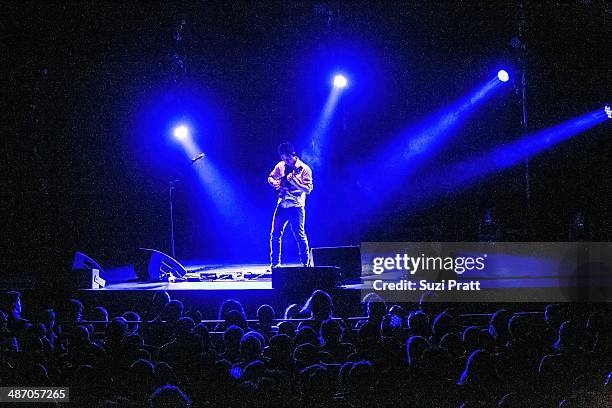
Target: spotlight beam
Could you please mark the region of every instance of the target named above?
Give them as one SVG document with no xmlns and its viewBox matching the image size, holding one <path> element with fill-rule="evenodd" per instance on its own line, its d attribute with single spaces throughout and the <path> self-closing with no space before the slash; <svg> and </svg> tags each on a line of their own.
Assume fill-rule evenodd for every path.
<svg viewBox="0 0 612 408">
<path fill-rule="evenodd" d="M 600 109 L 524 137 L 517 141 L 493 150 L 477 158 L 460 162 L 451 166 L 444 171 L 421 182 L 421 190 L 430 192 L 432 197 L 464 187 L 490 174 L 510 168 L 522 162 L 526 154 L 533 157 L 601 123 L 606 120 L 606 115 Z M 438 186 L 434 189 L 426 187 Z"/>
<path fill-rule="evenodd" d="M 311 133 L 309 147 L 304 154 L 304 158 L 311 167 L 320 167 L 322 160 L 323 148 L 328 130 L 341 95 L 348 82 L 343 75 L 339 74 L 334 77 L 334 85 L 331 89 L 318 120 Z"/>
</svg>

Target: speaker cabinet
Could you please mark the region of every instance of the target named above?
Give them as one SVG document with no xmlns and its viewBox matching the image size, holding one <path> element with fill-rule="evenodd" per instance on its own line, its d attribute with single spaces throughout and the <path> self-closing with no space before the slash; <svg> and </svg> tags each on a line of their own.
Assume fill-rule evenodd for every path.
<svg viewBox="0 0 612 408">
<path fill-rule="evenodd" d="M 311 253 L 312 261 L 314 266 L 334 266 L 340 268 L 343 281 L 359 281 L 361 276 L 361 267 L 360 246 L 343 246 L 341 247 L 326 247 L 312 248 Z"/>
<path fill-rule="evenodd" d="M 327 267 L 281 267 L 272 269 L 272 283 L 273 289 L 288 293 L 300 293 L 309 294 L 314 290 L 319 289 L 329 291 L 333 290 L 338 284 L 340 280 L 340 269 L 336 267 Z"/>
<path fill-rule="evenodd" d="M 78 289 L 97 289 L 104 288 L 106 283 L 103 278 L 104 272 L 98 263 L 84 253 L 76 251 L 74 258 L 72 268 L 73 270 L 70 279 L 72 281 L 68 286 Z"/>
<path fill-rule="evenodd" d="M 141 255 L 135 263 L 135 271 L 139 280 L 147 282 L 154 281 L 167 280 L 168 277 L 182 278 L 188 272 L 180 263 L 168 255 L 158 250 L 145 248 L 140 248 L 141 252 Z"/>
<path fill-rule="evenodd" d="M 91 258 L 85 254 L 77 251 L 74 256 L 73 264 L 72 268 L 73 270 L 86 269 L 97 269 L 102 276 L 105 274 L 103 270 L 98 263 Z"/>
<path fill-rule="evenodd" d="M 100 289 L 105 287 L 106 281 L 100 277 L 99 269 L 77 269 L 73 271 L 73 287 L 77 289 Z"/>
</svg>

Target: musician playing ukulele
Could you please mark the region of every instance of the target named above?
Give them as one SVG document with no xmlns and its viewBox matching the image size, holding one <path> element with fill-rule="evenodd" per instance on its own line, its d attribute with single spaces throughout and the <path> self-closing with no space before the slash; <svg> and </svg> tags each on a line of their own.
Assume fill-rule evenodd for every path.
<svg viewBox="0 0 612 408">
<path fill-rule="evenodd" d="M 313 187 L 312 171 L 309 166 L 302 162 L 296 154 L 293 146 L 289 143 L 283 143 L 277 148 L 281 160 L 274 168 L 268 178 L 268 183 L 278 191 L 277 205 L 273 217 L 270 238 L 270 257 L 271 267 L 279 267 L 281 263 L 281 242 L 285 227 L 289 224 L 298 246 L 300 261 L 304 267 L 308 264 L 309 249 L 307 237 L 305 231 L 305 207 L 306 195 L 312 191 Z"/>
</svg>

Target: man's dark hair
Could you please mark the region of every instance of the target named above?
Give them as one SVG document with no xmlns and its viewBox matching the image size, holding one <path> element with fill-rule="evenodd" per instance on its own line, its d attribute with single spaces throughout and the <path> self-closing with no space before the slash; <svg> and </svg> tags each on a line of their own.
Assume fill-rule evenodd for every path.
<svg viewBox="0 0 612 408">
<path fill-rule="evenodd" d="M 278 147 L 278 152 L 279 156 L 285 155 L 292 156 L 296 155 L 294 147 L 291 143 L 287 142 L 283 142 L 285 143 L 281 143 Z"/>
</svg>

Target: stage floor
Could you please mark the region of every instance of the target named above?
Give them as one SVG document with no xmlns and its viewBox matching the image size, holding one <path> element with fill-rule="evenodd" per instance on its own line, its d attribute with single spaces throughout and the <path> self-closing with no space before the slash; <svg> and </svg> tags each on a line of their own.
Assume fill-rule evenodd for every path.
<svg viewBox="0 0 612 408">
<path fill-rule="evenodd" d="M 123 281 L 108 282 L 105 288 L 92 290 L 102 290 L 106 291 L 121 290 L 235 290 L 272 290 L 272 283 L 271 274 L 268 270 L 269 264 L 206 264 L 199 262 L 186 262 L 182 263 L 188 272 L 188 276 L 196 277 L 200 272 L 209 275 L 215 274 L 218 278 L 214 280 L 167 282 L 146 282 L 136 281 L 132 265 L 108 270 L 109 275 L 115 277 L 120 276 L 129 277 Z M 298 266 L 291 264 L 285 266 Z"/>
</svg>

